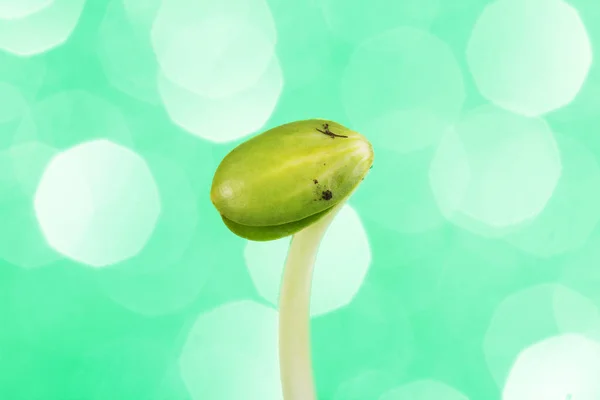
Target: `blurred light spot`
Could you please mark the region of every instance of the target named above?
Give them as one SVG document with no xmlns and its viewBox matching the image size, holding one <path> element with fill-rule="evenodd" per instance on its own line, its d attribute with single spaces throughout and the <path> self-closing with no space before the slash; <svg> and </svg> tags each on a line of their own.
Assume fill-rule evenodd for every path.
<svg viewBox="0 0 600 400">
<path fill-rule="evenodd" d="M 277 103 L 283 85 L 281 71 L 277 59 L 274 59 L 266 72 L 254 86 L 243 91 L 230 96 L 217 99 L 203 97 L 176 85 L 161 74 L 158 81 L 159 90 L 170 118 L 178 125 L 193 134 L 205 139 L 220 143 L 226 143 L 239 139 L 257 131 L 267 122 Z"/>
<path fill-rule="evenodd" d="M 539 342 L 525 349 L 520 353 L 511 370 L 502 394 L 502 400 L 521 400 L 542 399 L 571 400 L 592 400 L 600 397 L 600 343 L 593 341 L 581 336 L 569 334 L 550 338 Z"/>
<path fill-rule="evenodd" d="M 0 0 L 0 20 L 11 20 L 23 18 L 39 11 L 51 5 L 55 0 L 20 0 L 19 2 L 12 0 Z"/>
<path fill-rule="evenodd" d="M 32 107 L 32 117 L 36 126 L 36 130 L 29 130 L 15 134 L 15 141 L 37 140 L 62 150 L 91 139 L 106 139 L 121 145 L 131 145 L 133 141 L 125 119 L 118 108 L 107 101 L 88 92 L 77 90 L 63 91 L 45 98 Z"/>
<path fill-rule="evenodd" d="M 566 2 L 559 0 L 500 0 L 491 3 L 485 8 L 474 27 L 467 49 L 468 63 L 480 91 L 487 99 L 504 108 L 523 115 L 534 116 L 550 112 L 571 102 L 581 88 L 592 62 L 591 46 L 584 26 L 576 10 Z"/>
<path fill-rule="evenodd" d="M 198 222 L 197 199 L 186 176 L 179 166 L 172 161 L 156 155 L 145 155 L 145 159 L 157 184 L 161 201 L 161 211 L 152 234 L 144 248 L 135 256 L 110 268 L 105 268 L 98 272 L 97 278 L 103 291 L 113 300 L 132 311 L 151 316 L 173 313 L 188 305 L 195 299 L 202 288 L 210 271 L 206 258 L 208 243 L 195 234 Z"/>
<path fill-rule="evenodd" d="M 557 135 L 557 142 L 561 153 L 562 173 L 555 190 L 543 211 L 527 225 L 520 227 L 518 231 L 509 234 L 506 238 L 510 243 L 527 252 L 544 257 L 550 257 L 583 247 L 600 219 L 600 169 L 593 154 L 583 145 L 570 137 L 563 135 Z"/>
<path fill-rule="evenodd" d="M 128 19 L 122 0 L 113 0 L 108 7 L 99 29 L 99 40 L 98 49 L 99 57 L 107 77 L 111 84 L 121 91 L 139 100 L 154 104 L 160 101 L 157 88 L 158 63 L 150 42 L 150 29 L 139 25 L 134 21 Z"/>
<path fill-rule="evenodd" d="M 66 150 L 53 158 L 43 175 L 35 196 L 35 211 L 43 232 L 50 245 L 63 255 L 90 266 L 103 267 L 132 257 L 142 249 L 152 232 L 160 210 L 160 200 L 155 182 L 144 160 L 130 150 L 106 140 L 98 140 L 85 143 Z"/>
<path fill-rule="evenodd" d="M 340 385 L 335 394 L 333 400 L 355 400 L 378 399 L 380 395 L 397 385 L 397 379 L 392 371 L 376 370 L 366 370 L 351 378 L 345 381 Z"/>
<path fill-rule="evenodd" d="M 367 235 L 363 227 L 359 216 L 351 206 L 345 205 L 340 211 L 326 232 L 316 258 L 311 297 L 311 315 L 315 316 L 327 313 L 344 306 L 350 302 L 357 292 L 365 277 L 371 261 L 371 253 Z M 290 237 L 268 242 L 260 242 L 248 241 L 244 252 L 247 265 L 257 290 L 263 297 L 274 305 L 278 305 L 279 291 L 283 269 L 290 243 Z"/>
<path fill-rule="evenodd" d="M 155 20 L 152 31 L 152 43 L 164 75 L 176 85 L 203 97 L 212 98 L 229 97 L 254 86 L 270 65 L 274 52 L 276 33 L 273 19 L 265 0 L 225 0 L 218 2 L 203 0 L 174 0 L 162 3 Z"/>
<path fill-rule="evenodd" d="M 33 12 L 14 19 L 0 19 L 0 49 L 22 56 L 28 56 L 45 52 L 62 44 L 67 40 L 75 28 L 86 0 L 55 0 L 50 4 L 45 5 Z M 43 0 L 37 0 L 38 5 Z M 30 3 L 34 0 L 26 0 Z"/>
<path fill-rule="evenodd" d="M 412 26 L 427 29 L 436 16 L 440 5 L 440 0 L 407 0 L 399 1 L 377 0 L 358 2 L 350 8 L 345 0 L 321 0 L 323 12 L 328 25 L 333 32 L 344 40 L 357 43 L 369 37 L 400 26 Z"/>
<path fill-rule="evenodd" d="M 153 154 L 144 154 L 144 158 L 157 185 L 160 195 L 161 211 L 153 232 L 146 246 L 136 259 L 146 265 L 144 270 L 148 271 L 152 269 L 151 265 L 156 265 L 160 269 L 165 269 L 167 265 L 174 263 L 180 260 L 189 245 L 195 242 L 191 239 L 195 234 L 198 222 L 198 194 L 192 189 L 188 177 L 175 160 L 165 158 L 161 155 Z"/>
<path fill-rule="evenodd" d="M 27 142 L 10 148 L 0 154 L 0 216 L 0 257 L 15 265 L 26 268 L 34 268 L 44 266 L 58 260 L 61 257 L 48 246 L 38 225 L 32 205 L 35 190 L 46 165 L 58 150 L 37 142 Z"/>
<path fill-rule="evenodd" d="M 593 61 L 594 55 L 592 53 L 592 62 L 589 70 L 581 88 L 574 99 L 570 103 L 547 116 L 550 123 L 554 121 L 569 122 L 573 122 L 577 120 L 597 116 L 600 112 L 600 99 L 597 95 L 600 91 L 600 63 Z M 583 0 L 568 0 L 568 4 L 577 10 L 578 17 L 581 19 L 590 41 L 592 52 L 600 46 L 600 27 L 597 22 L 600 17 L 600 3 L 595 1 Z"/>
<path fill-rule="evenodd" d="M 179 360 L 182 377 L 193 399 L 198 400 L 231 400 L 246 399 L 283 400 L 279 373 L 278 346 L 278 313 L 269 308 L 250 301 L 242 301 L 226 304 L 200 315 L 190 331 Z"/>
<path fill-rule="evenodd" d="M 374 148 L 378 158 L 373 167 L 373 171 L 365 179 L 353 196 L 353 203 L 360 208 L 362 217 L 384 226 L 389 229 L 404 233 L 419 233 L 429 231 L 439 227 L 445 222 L 437 206 L 430 186 L 427 174 L 434 153 L 430 149 L 399 155 L 383 146 Z"/>
<path fill-rule="evenodd" d="M 526 118 L 491 106 L 483 106 L 467 114 L 456 127 L 454 132 L 448 133 L 440 143 L 430 169 L 430 181 L 439 206 L 446 217 L 461 226 L 479 233 L 478 222 L 488 228 L 499 229 L 510 227 L 537 216 L 544 209 L 556 186 L 561 173 L 560 155 L 552 132 L 543 120 Z"/>
<path fill-rule="evenodd" d="M 412 382 L 391 390 L 382 395 L 378 400 L 403 400 L 407 399 L 418 400 L 468 400 L 468 398 L 457 390 L 440 381 L 426 379 Z"/>
<path fill-rule="evenodd" d="M 563 286 L 557 285 L 558 286 L 554 292 L 553 301 L 553 307 L 554 315 L 558 328 L 560 332 L 568 332 L 581 334 L 590 338 L 600 339 L 600 306 L 598 306 L 590 299 L 577 292 Z"/>
<path fill-rule="evenodd" d="M 503 385 L 511 365 L 515 358 L 522 349 L 546 338 L 562 333 L 593 333 L 600 324 L 598 316 L 598 310 L 589 299 L 574 291 L 564 286 L 556 284 L 541 284 L 513 293 L 499 304 L 494 313 L 484 338 L 483 347 L 486 361 L 492 375 L 499 386 Z"/>
<path fill-rule="evenodd" d="M 386 32 L 362 42 L 354 52 L 343 74 L 341 86 L 342 100 L 349 118 L 360 132 L 368 136 L 374 145 L 398 152 L 406 152 L 418 150 L 436 143 L 447 128 L 457 117 L 462 107 L 465 96 L 461 71 L 451 50 L 444 42 L 427 32 L 407 27 L 403 27 Z"/>
</svg>

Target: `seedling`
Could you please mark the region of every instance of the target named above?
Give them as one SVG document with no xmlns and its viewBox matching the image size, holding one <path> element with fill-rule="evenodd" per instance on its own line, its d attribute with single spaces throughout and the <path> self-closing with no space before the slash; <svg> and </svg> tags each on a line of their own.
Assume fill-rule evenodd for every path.
<svg viewBox="0 0 600 400">
<path fill-rule="evenodd" d="M 363 136 L 335 122 L 314 119 L 290 123 L 269 130 L 242 143 L 225 156 L 215 172 L 210 195 L 211 200 L 228 228 L 238 236 L 255 241 L 268 241 L 293 236 L 285 263 L 279 301 L 279 352 L 282 388 L 285 400 L 316 400 L 311 358 L 309 321 L 312 273 L 319 246 L 326 231 L 337 213 L 370 170 L 374 158 L 373 147 Z M 321 134 L 334 138 L 341 137 L 345 140 L 330 140 Z"/>
</svg>

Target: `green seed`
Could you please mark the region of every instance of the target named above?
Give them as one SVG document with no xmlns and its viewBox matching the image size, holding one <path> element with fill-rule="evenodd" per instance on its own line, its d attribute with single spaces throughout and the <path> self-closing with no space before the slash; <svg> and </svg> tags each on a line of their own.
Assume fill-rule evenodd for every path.
<svg viewBox="0 0 600 400">
<path fill-rule="evenodd" d="M 371 144 L 361 135 L 333 121 L 314 119 L 285 124 L 267 131 L 252 138 L 235 148 L 223 159 L 214 176 L 211 191 L 211 200 L 230 230 L 241 237 L 253 240 L 272 240 L 291 235 L 320 219 L 334 206 L 347 198 L 367 174 L 373 162 L 374 154 Z"/>
</svg>

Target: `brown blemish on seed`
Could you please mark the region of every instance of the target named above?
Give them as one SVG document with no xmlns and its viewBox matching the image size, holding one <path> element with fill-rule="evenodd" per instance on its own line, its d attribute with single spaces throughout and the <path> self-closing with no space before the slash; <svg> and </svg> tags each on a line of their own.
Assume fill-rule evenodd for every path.
<svg viewBox="0 0 600 400">
<path fill-rule="evenodd" d="M 337 137 L 347 138 L 348 136 L 343 135 L 339 135 L 334 133 L 329 130 L 329 124 L 322 124 L 323 130 L 316 128 L 316 130 L 331 137 L 333 140 L 336 136 Z"/>
<path fill-rule="evenodd" d="M 318 184 L 318 180 L 317 179 L 313 179 L 314 184 Z"/>
<path fill-rule="evenodd" d="M 330 190 L 326 190 L 322 192 L 322 196 L 321 198 L 325 200 L 330 200 L 333 196 L 332 192 Z"/>
</svg>

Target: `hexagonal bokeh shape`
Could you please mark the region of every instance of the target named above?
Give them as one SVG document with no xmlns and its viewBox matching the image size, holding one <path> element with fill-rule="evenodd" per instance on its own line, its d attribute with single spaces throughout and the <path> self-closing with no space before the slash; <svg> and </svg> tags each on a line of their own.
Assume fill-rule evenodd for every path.
<svg viewBox="0 0 600 400">
<path fill-rule="evenodd" d="M 173 0 L 167 2 L 163 2 L 158 10 L 151 32 L 152 44 L 162 71 L 168 80 L 179 86 L 204 97 L 213 98 L 227 97 L 251 87 L 264 73 L 273 58 L 276 36 L 275 24 L 266 0 L 224 0 L 217 2 L 202 0 Z"/>
<path fill-rule="evenodd" d="M 551 257 L 573 251 L 583 247 L 591 236 L 600 219 L 600 168 L 595 155 L 586 145 L 570 135 L 555 135 L 561 156 L 562 166 L 561 175 L 555 190 L 543 211 L 533 220 L 508 235 L 504 239 L 521 250 L 542 257 Z"/>
<path fill-rule="evenodd" d="M 0 19 L 8 20 L 11 19 L 20 19 L 37 12 L 51 5 L 56 0 L 23 0 L 19 1 L 9 0 L 0 0 Z"/>
<path fill-rule="evenodd" d="M 204 139 L 219 143 L 225 143 L 237 140 L 257 131 L 268 121 L 276 106 L 283 87 L 283 75 L 278 61 L 275 56 L 265 72 L 253 86 L 235 94 L 217 99 L 199 95 L 170 81 L 164 74 L 160 74 L 158 80 L 159 91 L 168 114 L 173 122 L 187 131 Z"/>
<path fill-rule="evenodd" d="M 534 116 L 550 112 L 566 105 L 576 96 L 585 80 L 592 61 L 592 50 L 586 30 L 576 10 L 566 2 L 561 0 L 498 0 L 490 3 L 480 16 L 473 29 L 467 48 L 467 60 L 476 83 L 483 96 L 499 106 L 527 116 Z"/>
<path fill-rule="evenodd" d="M 60 253 L 77 261 L 95 267 L 103 267 L 132 257 L 142 249 L 153 231 L 161 206 L 158 190 L 152 175 L 143 159 L 131 150 L 106 140 L 95 140 L 75 146 L 57 155 L 51 160 L 42 177 L 36 192 L 34 203 L 37 218 L 48 243 Z"/>
<path fill-rule="evenodd" d="M 188 335 L 187 340 L 181 352 L 179 363 L 181 373 L 192 399 L 197 400 L 232 400 L 245 399 L 282 400 L 282 392 L 279 373 L 278 350 L 278 315 L 275 310 L 251 301 L 240 301 L 222 305 L 199 316 Z"/>
<path fill-rule="evenodd" d="M 369 241 L 359 216 L 357 212 L 349 205 L 345 205 L 340 211 L 325 234 L 316 259 L 311 298 L 311 315 L 315 316 L 327 313 L 344 306 L 351 301 L 363 283 L 371 261 L 371 254 Z M 256 288 L 263 297 L 274 305 L 278 304 L 280 284 L 286 257 L 291 238 L 287 237 L 276 241 L 262 242 L 248 241 L 244 253 L 247 266 Z"/>
<path fill-rule="evenodd" d="M 27 56 L 42 53 L 62 44 L 69 38 L 76 26 L 84 6 L 86 0 L 55 0 L 48 4 L 40 6 L 41 1 L 28 0 L 29 6 L 29 12 L 37 3 L 37 10 L 29 13 L 24 12 L 24 6 L 19 10 L 12 9 L 13 14 L 17 11 L 21 14 L 21 18 L 0 19 L 0 49 L 22 56 Z M 13 2 L 18 4 L 23 2 Z"/>
<path fill-rule="evenodd" d="M 525 117 L 491 105 L 486 105 L 474 109 L 465 115 L 453 130 L 446 133 L 437 149 L 429 170 L 429 180 L 437 203 L 444 216 L 460 226 L 480 234 L 508 229 L 533 218 L 540 214 L 553 194 L 561 174 L 562 167 L 560 154 L 552 131 L 543 119 Z"/>
<path fill-rule="evenodd" d="M 568 334 L 553 337 L 539 342 L 523 350 L 519 355 L 513 365 L 501 395 L 503 400 L 561 399 L 570 400 L 591 400 L 600 398 L 600 342 L 595 341 L 579 335 Z"/>
<path fill-rule="evenodd" d="M 512 363 L 521 350 L 549 337 L 565 333 L 574 333 L 591 336 L 600 331 L 600 315 L 598 307 L 589 299 L 581 294 L 565 286 L 556 284 L 540 284 L 514 293 L 504 299 L 495 310 L 483 341 L 483 351 L 487 365 L 493 378 L 500 387 L 503 385 Z"/>
</svg>

